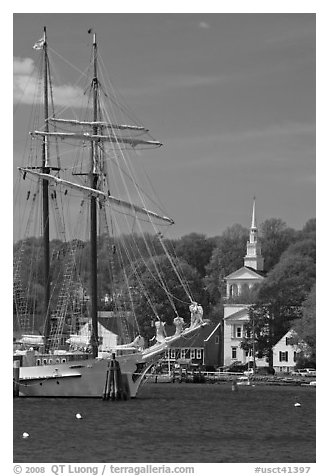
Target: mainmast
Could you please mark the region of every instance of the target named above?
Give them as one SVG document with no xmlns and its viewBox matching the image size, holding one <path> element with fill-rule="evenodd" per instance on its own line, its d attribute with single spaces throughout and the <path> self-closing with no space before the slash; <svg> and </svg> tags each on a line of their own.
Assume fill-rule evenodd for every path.
<svg viewBox="0 0 329 476">
<path fill-rule="evenodd" d="M 49 310 L 50 294 L 50 256 L 49 233 L 49 194 L 48 190 L 49 184 L 48 180 L 42 180 L 43 225 L 42 223 L 43 231 L 44 265 L 45 295 L 44 302 L 45 324 L 45 351 L 48 352 L 49 348 L 49 344 L 50 326 L 51 326 Z M 49 133 L 48 116 L 49 118 L 48 79 L 48 61 L 47 46 L 46 27 L 44 27 L 43 43 L 44 61 L 43 70 L 44 68 L 44 111 L 45 131 Z M 42 148 L 42 165 L 41 169 L 42 173 L 49 174 L 50 170 L 49 166 L 48 151 L 48 139 L 46 135 L 43 139 Z"/>
<path fill-rule="evenodd" d="M 98 353 L 98 327 L 97 304 L 98 297 L 97 294 L 97 200 L 95 196 L 91 196 L 90 207 L 90 243 L 91 251 L 90 255 L 91 275 L 90 281 L 91 287 L 91 310 L 92 326 L 91 341 L 93 357 L 97 357 Z M 97 66 L 97 48 L 96 35 L 94 32 L 93 37 L 93 67 L 94 67 L 92 83 L 93 99 L 93 120 L 95 124 L 92 129 L 94 135 L 98 135 L 98 128 L 97 124 L 98 118 L 98 89 Z M 97 164 L 98 165 L 98 142 L 91 142 L 91 157 L 90 180 L 90 187 L 93 189 L 97 189 L 98 176 Z"/>
</svg>

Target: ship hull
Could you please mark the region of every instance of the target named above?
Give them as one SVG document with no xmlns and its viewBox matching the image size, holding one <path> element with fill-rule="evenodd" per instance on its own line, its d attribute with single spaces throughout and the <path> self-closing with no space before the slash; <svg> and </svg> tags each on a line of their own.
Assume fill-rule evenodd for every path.
<svg viewBox="0 0 329 476">
<path fill-rule="evenodd" d="M 106 398 L 106 387 L 109 376 L 110 359 L 90 359 L 79 363 L 71 362 L 53 365 L 22 367 L 20 369 L 19 382 L 19 396 L 26 397 L 73 397 Z M 147 372 L 154 364 L 154 360 L 144 363 L 139 373 L 137 373 L 138 364 L 141 360 L 141 354 L 135 354 L 127 356 L 118 356 L 116 360 L 119 362 L 125 398 L 132 398 L 136 397 L 141 384 L 144 379 Z"/>
</svg>

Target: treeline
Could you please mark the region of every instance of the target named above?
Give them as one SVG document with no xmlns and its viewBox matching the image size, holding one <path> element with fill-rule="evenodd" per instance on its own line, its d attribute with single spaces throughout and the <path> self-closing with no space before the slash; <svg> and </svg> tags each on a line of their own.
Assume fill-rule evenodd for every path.
<svg viewBox="0 0 329 476">
<path fill-rule="evenodd" d="M 192 233 L 177 239 L 170 240 L 157 236 L 126 235 L 116 238 L 100 236 L 98 246 L 99 307 L 109 306 L 102 299 L 105 295 L 116 296 L 120 301 L 133 290 L 134 308 L 141 319 L 143 332 L 147 336 L 151 334 L 150 326 L 155 312 L 165 321 L 170 324 L 175 316 L 167 301 L 176 308 L 177 313 L 188 320 L 189 314 L 186 292 L 203 305 L 205 316 L 215 322 L 222 320 L 226 291 L 225 277 L 243 265 L 250 230 L 237 224 L 228 228 L 219 236 L 209 238 L 202 234 Z M 259 352 L 267 354 L 274 340 L 293 324 L 303 339 L 315 349 L 315 296 L 316 226 L 315 219 L 310 219 L 300 231 L 287 226 L 280 218 L 270 218 L 259 226 L 259 238 L 262 248 L 266 278 L 257 291 L 257 296 L 243 296 L 244 303 L 254 303 L 252 310 L 259 318 L 259 336 L 267 332 L 270 336 L 265 343 L 259 344 Z M 44 283 L 42 241 L 36 238 L 30 238 L 26 241 L 16 243 L 14 247 L 15 275 L 34 298 L 30 303 L 31 312 L 42 313 Z M 73 247 L 75 256 L 74 279 L 88 295 L 90 266 L 88 249 L 90 243 L 82 241 L 66 243 L 54 239 L 51 243 L 51 282 L 54 289 L 52 297 L 54 303 L 60 290 L 63 268 L 68 266 Z M 173 273 L 170 261 L 174 262 L 180 275 L 184 276 L 185 294 L 177 273 Z M 275 326 L 263 319 L 270 314 Z M 157 269 L 161 269 L 161 277 L 156 278 Z M 152 305 L 146 297 L 144 291 L 152 298 Z M 251 343 L 245 342 L 246 347 Z"/>
</svg>

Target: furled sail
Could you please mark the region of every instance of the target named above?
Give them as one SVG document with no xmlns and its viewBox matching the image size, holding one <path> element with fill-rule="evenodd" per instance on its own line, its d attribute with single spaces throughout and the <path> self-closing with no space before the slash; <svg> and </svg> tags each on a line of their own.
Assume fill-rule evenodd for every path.
<svg viewBox="0 0 329 476">
<path fill-rule="evenodd" d="M 24 173 L 28 173 L 39 177 L 50 182 L 51 182 L 74 189 L 78 190 L 89 195 L 101 198 L 118 206 L 126 208 L 133 211 L 137 213 L 141 213 L 150 217 L 153 217 L 170 224 L 174 224 L 173 219 L 158 214 L 140 206 L 115 197 L 99 190 L 78 184 L 56 177 L 52 175 L 39 172 L 27 168 L 23 168 L 19 167 L 19 170 Z"/>
<path fill-rule="evenodd" d="M 73 119 L 50 118 L 48 118 L 48 122 L 53 122 L 80 126 L 103 127 L 112 129 L 125 130 L 139 131 L 148 132 L 148 130 L 142 126 L 129 125 L 125 124 L 116 124 L 100 121 L 81 121 Z"/>
<path fill-rule="evenodd" d="M 105 135 L 85 133 L 58 132 L 34 131 L 30 133 L 32 137 L 40 136 L 45 137 L 56 137 L 64 139 L 86 140 L 93 141 L 102 141 L 114 143 L 127 144 L 131 145 L 133 147 L 140 145 L 148 145 L 158 147 L 162 146 L 161 142 L 153 140 L 146 140 L 138 138 L 128 137 L 120 137 L 109 135 Z"/>
</svg>

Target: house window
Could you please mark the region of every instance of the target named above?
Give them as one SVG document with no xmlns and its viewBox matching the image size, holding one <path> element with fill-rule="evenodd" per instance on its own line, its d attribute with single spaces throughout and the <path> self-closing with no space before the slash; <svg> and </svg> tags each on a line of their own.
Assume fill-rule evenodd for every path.
<svg viewBox="0 0 329 476">
<path fill-rule="evenodd" d="M 295 351 L 294 350 L 293 361 L 296 362 L 297 358 L 297 352 Z"/>
<path fill-rule="evenodd" d="M 195 349 L 191 349 L 190 352 L 190 357 L 191 359 L 195 359 Z"/>
<path fill-rule="evenodd" d="M 43 359 L 43 364 L 46 365 L 47 365 L 47 359 Z"/>
<path fill-rule="evenodd" d="M 232 359 L 236 359 L 237 357 L 237 347 L 232 347 Z"/>
<path fill-rule="evenodd" d="M 202 359 L 202 349 L 197 349 L 196 354 L 196 358 L 198 359 Z"/>
<path fill-rule="evenodd" d="M 181 359 L 185 359 L 186 355 L 186 349 L 181 349 L 180 355 Z"/>
<path fill-rule="evenodd" d="M 241 338 L 242 336 L 242 327 L 238 326 L 240 327 L 236 327 L 236 336 L 237 338 Z"/>
<path fill-rule="evenodd" d="M 62 363 L 66 363 L 66 358 L 62 358 L 62 362 L 61 360 Z"/>
<path fill-rule="evenodd" d="M 175 349 L 171 349 L 170 352 L 170 357 L 171 359 L 175 359 L 176 358 L 176 354 Z"/>
<path fill-rule="evenodd" d="M 279 354 L 279 361 L 282 362 L 287 362 L 288 360 L 288 351 L 280 351 Z"/>
<path fill-rule="evenodd" d="M 36 360 L 36 365 L 39 366 L 41 365 L 41 360 L 39 359 Z"/>
<path fill-rule="evenodd" d="M 219 344 L 219 335 L 216 335 L 215 338 L 215 344 Z"/>
</svg>

